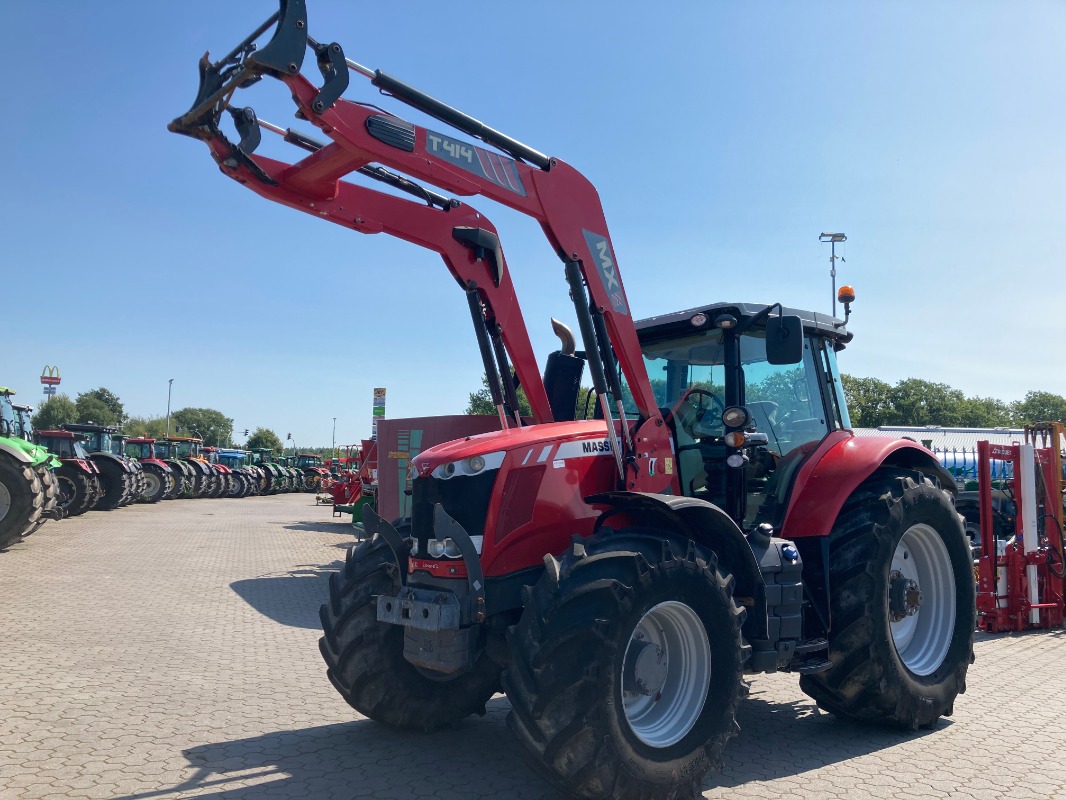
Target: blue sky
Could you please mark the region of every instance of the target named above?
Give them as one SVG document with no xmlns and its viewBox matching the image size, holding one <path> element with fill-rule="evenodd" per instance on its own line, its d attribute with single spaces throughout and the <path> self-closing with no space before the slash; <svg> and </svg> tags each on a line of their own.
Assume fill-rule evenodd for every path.
<svg viewBox="0 0 1066 800">
<path fill-rule="evenodd" d="M 1065 330 L 1066 152 L 1066 5 L 1056 2 L 701 2 L 375 3 L 308 0 L 310 34 L 343 45 L 348 58 L 392 74 L 584 172 L 599 189 L 632 308 L 638 318 L 716 300 L 767 302 L 830 311 L 829 251 L 818 232 L 846 231 L 837 282 L 855 285 L 854 341 L 840 357 L 844 372 L 893 382 L 910 376 L 946 383 L 969 394 L 1016 401 L 1032 388 L 1066 395 L 1066 376 L 1058 350 Z M 205 50 L 222 56 L 274 10 L 271 0 L 95 3 L 34 0 L 5 9 L 10 61 L 21 73 L 8 82 L 8 120 L 0 135 L 8 160 L 0 201 L 3 273 L 9 325 L 0 381 L 36 402 L 42 365 L 59 364 L 69 394 L 106 385 L 137 415 L 165 415 L 169 377 L 174 379 L 172 407 L 213 407 L 234 418 L 236 429 L 263 425 L 307 445 L 330 443 L 334 416 L 339 444 L 369 434 L 373 386 L 388 387 L 388 417 L 461 412 L 482 374 L 464 299 L 437 257 L 397 240 L 356 234 L 267 202 L 220 175 L 202 144 L 167 133 L 165 123 L 188 108 L 196 88 L 196 61 Z M 573 320 L 560 265 L 534 222 L 482 198 L 469 199 L 497 225 L 540 361 L 557 345 L 548 318 Z M 285 88 L 271 81 L 249 100 L 264 119 L 293 125 Z M 354 77 L 346 97 L 377 103 L 417 123 L 428 121 Z M 262 152 L 297 159 L 301 152 L 269 141 Z"/>
</svg>

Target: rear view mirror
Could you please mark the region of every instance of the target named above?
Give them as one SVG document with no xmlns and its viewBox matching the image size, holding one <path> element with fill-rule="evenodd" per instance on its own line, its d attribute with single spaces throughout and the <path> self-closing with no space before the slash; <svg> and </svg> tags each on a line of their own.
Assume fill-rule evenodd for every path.
<svg viewBox="0 0 1066 800">
<path fill-rule="evenodd" d="M 768 362 L 773 365 L 787 365 L 801 363 L 803 353 L 803 336 L 801 319 L 797 316 L 769 317 L 766 322 L 766 350 Z"/>
</svg>

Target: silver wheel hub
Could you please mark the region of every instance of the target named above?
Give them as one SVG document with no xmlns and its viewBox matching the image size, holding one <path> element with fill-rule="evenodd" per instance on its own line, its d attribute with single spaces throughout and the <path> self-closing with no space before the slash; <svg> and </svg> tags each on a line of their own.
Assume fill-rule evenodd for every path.
<svg viewBox="0 0 1066 800">
<path fill-rule="evenodd" d="M 0 483 L 0 520 L 5 518 L 9 512 L 11 507 L 11 496 L 7 487 L 2 483 Z"/>
<path fill-rule="evenodd" d="M 697 613 L 683 602 L 669 601 L 654 606 L 642 616 L 632 633 L 623 658 L 621 696 L 626 719 L 633 733 L 643 742 L 653 747 L 664 748 L 677 743 L 692 730 L 701 715 L 710 685 L 711 671 L 711 652 L 706 630 Z"/>
<path fill-rule="evenodd" d="M 887 598 L 893 644 L 904 666 L 915 675 L 923 676 L 932 674 L 943 664 L 951 645 L 957 614 L 956 585 L 947 546 L 937 530 L 926 524 L 917 524 L 910 527 L 901 538 L 893 554 Z"/>
</svg>

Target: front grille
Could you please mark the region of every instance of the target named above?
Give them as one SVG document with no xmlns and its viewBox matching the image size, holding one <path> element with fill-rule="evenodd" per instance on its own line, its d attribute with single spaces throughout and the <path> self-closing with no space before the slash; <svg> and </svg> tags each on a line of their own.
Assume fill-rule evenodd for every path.
<svg viewBox="0 0 1066 800">
<path fill-rule="evenodd" d="M 443 480 L 433 477 L 418 477 L 412 481 L 412 533 L 420 542 L 433 537 L 433 508 L 437 503 L 472 536 L 484 535 L 485 520 L 496 476 L 498 470 L 489 470 L 474 476 L 461 476 Z"/>
</svg>

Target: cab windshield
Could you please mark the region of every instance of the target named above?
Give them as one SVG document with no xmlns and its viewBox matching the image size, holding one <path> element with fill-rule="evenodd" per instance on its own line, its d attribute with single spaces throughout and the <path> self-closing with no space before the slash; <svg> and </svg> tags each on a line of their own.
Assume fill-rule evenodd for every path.
<svg viewBox="0 0 1066 800">
<path fill-rule="evenodd" d="M 137 443 L 127 442 L 125 449 L 126 455 L 137 460 L 152 458 L 152 449 L 150 444 L 146 443 Z"/>
<path fill-rule="evenodd" d="M 768 436 L 767 449 L 781 457 L 806 442 L 822 439 L 828 432 L 845 426 L 835 402 L 827 402 L 819 376 L 833 358 L 833 354 L 820 337 L 805 336 L 802 362 L 797 364 L 775 365 L 767 361 L 764 331 L 754 330 L 740 337 L 740 359 L 743 378 L 737 396 L 751 414 L 753 429 Z M 658 405 L 675 419 L 675 426 L 683 429 L 679 436 L 707 442 L 719 439 L 726 433 L 720 417 L 727 404 L 724 333 L 717 328 L 685 337 L 645 343 L 642 350 L 651 385 Z"/>
</svg>

